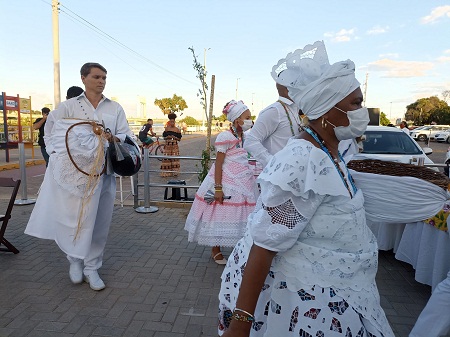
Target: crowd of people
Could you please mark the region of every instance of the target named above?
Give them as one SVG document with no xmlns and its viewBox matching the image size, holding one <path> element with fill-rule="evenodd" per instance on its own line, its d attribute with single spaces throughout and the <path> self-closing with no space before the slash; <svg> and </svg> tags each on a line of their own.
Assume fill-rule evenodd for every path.
<svg viewBox="0 0 450 337">
<path fill-rule="evenodd" d="M 345 336 L 394 337 L 393 332 L 382 308 L 375 278 L 377 271 L 378 249 L 376 239 L 366 224 L 363 193 L 357 187 L 347 167 L 348 156 L 359 149 L 358 145 L 369 122 L 368 111 L 362 106 L 363 96 L 355 74 L 355 66 L 351 59 L 330 64 L 324 43 L 319 41 L 293 52 L 278 61 L 271 72 L 279 96 L 278 100 L 261 111 L 254 124 L 248 107 L 241 101 L 231 100 L 222 108 L 231 128 L 218 134 L 215 141 L 216 160 L 198 189 L 185 224 L 188 241 L 211 247 L 211 260 L 225 266 L 219 296 L 219 336 L 310 336 L 324 337 Z M 69 261 L 69 278 L 76 285 L 86 280 L 94 291 L 106 288 L 99 274 L 113 210 L 115 187 L 114 173 L 110 169 L 107 148 L 132 136 L 123 108 L 103 95 L 107 71 L 99 63 L 86 63 L 80 72 L 85 89 L 61 104 L 54 111 L 42 110 L 43 117 L 35 121 L 35 129 L 39 129 L 40 145 L 48 166 L 39 196 L 25 232 L 36 237 L 55 240 Z M 164 132 L 166 158 L 161 163 L 161 177 L 176 176 L 180 173 L 180 161 L 168 157 L 180 155 L 178 144 L 186 130 L 176 126 L 176 113 L 170 113 Z M 434 296 L 421 315 L 421 320 L 411 336 L 422 336 L 423 331 L 430 333 L 431 322 L 440 317 L 441 321 L 430 336 L 437 336 L 449 330 L 450 324 L 435 309 L 448 310 L 450 301 Z M 153 120 L 149 119 L 138 135 L 144 147 L 153 144 Z M 256 179 L 248 159 L 251 154 L 264 169 Z M 221 247 L 234 247 L 228 260 L 223 254 Z M 440 291 L 450 294 L 448 283 L 443 283 Z M 70 129 L 75 136 L 63 142 Z M 77 129 L 80 120 L 90 122 Z M 45 201 L 50 195 L 57 205 Z"/>
</svg>

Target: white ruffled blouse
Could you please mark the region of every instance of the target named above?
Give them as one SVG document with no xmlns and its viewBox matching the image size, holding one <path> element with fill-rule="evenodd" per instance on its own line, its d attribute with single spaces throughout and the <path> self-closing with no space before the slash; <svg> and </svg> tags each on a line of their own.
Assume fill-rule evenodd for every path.
<svg viewBox="0 0 450 337">
<path fill-rule="evenodd" d="M 276 258 L 278 267 L 288 277 L 324 287 L 332 286 L 360 290 L 373 281 L 376 273 L 377 265 L 377 246 L 375 237 L 367 226 L 363 204 L 364 199 L 360 190 L 352 198 L 338 171 L 326 153 L 305 140 L 291 139 L 283 150 L 276 154 L 259 177 L 261 188 L 261 196 L 254 212 L 249 220 L 249 232 L 254 243 L 259 246 L 279 253 Z M 341 162 L 341 170 L 348 181 L 346 165 Z"/>
</svg>

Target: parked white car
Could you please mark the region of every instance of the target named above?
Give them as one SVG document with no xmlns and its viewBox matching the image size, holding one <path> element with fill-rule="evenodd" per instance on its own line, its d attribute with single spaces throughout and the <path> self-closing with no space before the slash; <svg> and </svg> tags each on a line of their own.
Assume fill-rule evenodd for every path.
<svg viewBox="0 0 450 337">
<path fill-rule="evenodd" d="M 434 164 L 427 156 L 434 151 L 428 147 L 421 148 L 415 140 L 399 129 L 394 127 L 376 126 L 368 126 L 365 135 L 365 139 L 363 143 L 364 148 L 361 153 L 354 155 L 352 159 L 358 160 L 363 159 L 374 159 L 404 163 L 417 163 L 422 160 L 426 164 Z M 418 158 L 424 158 L 421 160 Z"/>
<path fill-rule="evenodd" d="M 422 127 L 424 128 L 419 129 L 415 129 L 410 132 L 410 136 L 414 139 L 420 141 L 427 141 L 429 137 L 431 141 L 435 139 L 435 135 L 440 133 L 444 131 L 450 131 L 450 126 L 448 125 L 431 125 L 427 126 Z"/>
<path fill-rule="evenodd" d="M 450 133 L 450 131 L 443 131 L 439 133 L 438 133 L 434 136 L 434 140 L 438 142 L 445 142 L 450 143 L 450 137 L 449 139 Z"/>
</svg>

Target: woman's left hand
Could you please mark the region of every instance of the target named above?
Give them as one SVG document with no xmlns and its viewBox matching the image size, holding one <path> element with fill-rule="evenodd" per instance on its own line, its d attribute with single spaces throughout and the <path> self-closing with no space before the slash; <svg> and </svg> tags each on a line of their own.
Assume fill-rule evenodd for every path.
<svg viewBox="0 0 450 337">
<path fill-rule="evenodd" d="M 215 201 L 221 204 L 223 204 L 224 196 L 224 195 L 223 191 L 215 191 L 214 196 Z"/>
</svg>

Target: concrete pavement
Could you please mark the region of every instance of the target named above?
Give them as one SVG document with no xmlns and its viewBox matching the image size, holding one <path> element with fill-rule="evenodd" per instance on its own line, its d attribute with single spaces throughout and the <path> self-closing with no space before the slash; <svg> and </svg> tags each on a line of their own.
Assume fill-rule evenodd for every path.
<svg viewBox="0 0 450 337">
<path fill-rule="evenodd" d="M 115 207 L 111 230 L 105 253 L 104 264 L 99 271 L 107 286 L 105 290 L 98 292 L 92 291 L 87 284 L 72 285 L 68 276 L 68 262 L 55 243 L 45 240 L 41 240 L 22 234 L 34 205 L 15 206 L 12 218 L 6 232 L 6 238 L 20 250 L 19 254 L 0 252 L 0 337 L 38 336 L 43 337 L 122 336 L 163 337 L 187 337 L 216 336 L 217 296 L 220 285 L 220 277 L 223 267 L 216 265 L 210 258 L 210 249 L 187 242 L 187 236 L 183 229 L 188 210 L 175 208 L 162 208 L 156 213 L 144 214 L 136 213 L 132 207 Z M 396 260 L 392 252 L 381 252 L 377 277 L 382 303 L 397 337 L 406 337 L 430 295 L 430 287 L 417 283 L 411 266 Z"/>
</svg>

